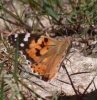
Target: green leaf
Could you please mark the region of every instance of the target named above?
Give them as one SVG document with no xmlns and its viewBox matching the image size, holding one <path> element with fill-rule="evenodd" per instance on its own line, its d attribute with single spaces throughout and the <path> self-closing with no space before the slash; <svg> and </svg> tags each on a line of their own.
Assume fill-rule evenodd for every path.
<svg viewBox="0 0 97 100">
<path fill-rule="evenodd" d="M 56 19 L 58 16 L 54 11 L 51 6 L 49 2 L 50 1 L 44 0 L 43 0 L 45 9 L 43 9 L 47 12 L 49 12 L 47 13 Z"/>
</svg>

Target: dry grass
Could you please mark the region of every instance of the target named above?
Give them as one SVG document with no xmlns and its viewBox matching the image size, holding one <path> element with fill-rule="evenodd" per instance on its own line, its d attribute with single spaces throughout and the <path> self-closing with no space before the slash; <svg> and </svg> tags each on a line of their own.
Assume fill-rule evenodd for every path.
<svg viewBox="0 0 97 100">
<path fill-rule="evenodd" d="M 1 31 L 0 40 L 0 81 L 1 85 L 0 90 L 0 100 L 38 100 L 39 98 L 42 100 L 52 99 L 53 100 L 88 100 L 95 100 L 97 99 L 96 80 L 96 65 L 97 67 L 96 60 L 96 54 L 97 56 L 96 47 L 96 37 L 97 17 L 96 13 L 97 5 L 95 0 L 90 1 L 84 0 L 84 2 L 79 1 L 75 0 L 75 2 L 71 2 L 71 0 L 61 0 L 64 2 L 62 2 L 58 0 L 49 0 L 51 1 L 44 0 L 40 1 L 40 0 L 33 1 L 35 0 L 24 0 L 26 1 L 20 0 L 13 0 L 15 1 L 9 0 L 1 0 L 0 3 L 0 33 Z M 45 82 L 36 77 L 31 73 L 31 69 L 24 63 L 25 59 L 19 54 L 18 53 L 18 49 L 15 50 L 10 47 L 7 42 L 7 36 L 14 33 L 24 33 L 27 32 L 38 34 L 45 34 L 53 37 L 60 38 L 60 36 L 62 40 L 62 35 L 67 35 L 65 36 L 71 35 L 73 38 L 73 43 L 72 41 L 73 46 L 71 50 L 76 50 L 76 53 L 72 53 L 68 56 L 72 55 L 69 59 L 64 62 L 66 66 L 65 68 L 61 68 L 59 72 L 56 75 L 54 79 L 50 82 Z M 79 50 L 77 50 L 73 48 L 77 48 Z"/>
</svg>

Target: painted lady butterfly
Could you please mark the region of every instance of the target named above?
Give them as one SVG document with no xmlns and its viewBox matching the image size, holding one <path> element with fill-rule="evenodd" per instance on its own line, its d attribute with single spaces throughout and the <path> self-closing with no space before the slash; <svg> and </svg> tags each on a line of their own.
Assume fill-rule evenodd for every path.
<svg viewBox="0 0 97 100">
<path fill-rule="evenodd" d="M 59 65 L 62 61 L 63 56 L 66 57 L 67 52 L 69 49 L 71 42 L 71 37 L 69 36 L 65 38 L 63 42 L 61 42 L 55 39 L 45 36 L 42 35 L 42 36 L 34 34 L 26 33 L 28 34 L 18 34 L 10 35 L 8 38 L 9 43 L 14 47 L 15 47 L 15 43 L 17 40 L 18 39 L 19 46 L 19 50 L 23 52 L 23 53 L 26 57 L 26 59 L 30 62 L 29 64 L 30 66 L 34 71 L 35 72 L 41 75 L 44 81 L 45 80 L 50 80 L 55 76 L 57 69 L 58 63 Z"/>
</svg>

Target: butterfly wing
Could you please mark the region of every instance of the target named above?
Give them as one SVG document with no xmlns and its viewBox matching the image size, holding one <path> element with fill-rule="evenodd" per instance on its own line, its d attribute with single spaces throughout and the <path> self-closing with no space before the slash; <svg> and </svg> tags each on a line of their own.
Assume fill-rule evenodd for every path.
<svg viewBox="0 0 97 100">
<path fill-rule="evenodd" d="M 11 45 L 13 45 L 15 48 L 15 43 L 17 40 L 18 39 L 19 46 L 19 50 L 23 52 L 23 53 L 26 57 L 26 59 L 30 61 L 30 65 L 31 67 L 34 71 L 35 72 L 41 75 L 42 75 L 43 79 L 49 80 L 53 78 L 56 72 L 57 66 L 62 58 L 64 52 L 65 54 L 67 49 L 68 49 L 68 45 L 70 44 L 70 37 L 66 38 L 64 42 L 60 42 L 52 38 L 47 37 L 45 36 L 41 36 L 33 34 L 26 33 L 28 34 L 19 34 L 19 35 L 17 34 L 9 36 L 8 39 Z"/>
<path fill-rule="evenodd" d="M 54 76 L 56 73 L 57 68 L 58 64 L 60 64 L 62 62 L 63 58 L 65 58 L 70 49 L 71 45 L 71 37 L 66 37 L 64 41 L 62 42 L 57 41 L 60 43 L 56 44 L 56 46 L 51 45 L 55 48 L 51 49 L 53 50 L 49 52 L 48 50 L 48 53 L 49 57 L 48 55 L 47 60 L 45 64 L 47 67 L 45 73 L 44 77 L 45 76 L 44 78 L 51 80 Z M 51 42 L 56 42 L 54 40 L 56 39 L 51 39 Z"/>
</svg>

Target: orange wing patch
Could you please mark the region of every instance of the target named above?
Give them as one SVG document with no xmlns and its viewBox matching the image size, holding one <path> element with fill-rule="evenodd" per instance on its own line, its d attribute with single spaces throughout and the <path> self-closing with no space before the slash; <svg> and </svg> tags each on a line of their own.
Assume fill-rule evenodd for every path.
<svg viewBox="0 0 97 100">
<path fill-rule="evenodd" d="M 23 44 L 21 45 L 19 45 L 19 50 L 23 52 L 26 57 L 26 59 L 30 61 L 31 63 L 29 64 L 34 71 L 35 72 L 41 75 L 44 80 L 50 80 L 55 76 L 57 69 L 58 64 L 63 60 L 61 60 L 64 54 L 65 57 L 66 55 L 66 54 L 69 49 L 71 42 L 71 37 L 66 37 L 63 42 L 61 42 L 52 38 L 51 38 L 44 36 L 39 36 L 31 34 L 19 34 L 19 36 L 15 35 L 17 36 L 12 35 L 8 37 L 10 43 L 11 41 L 11 45 L 15 46 L 14 45 L 18 36 L 19 44 Z"/>
<path fill-rule="evenodd" d="M 48 51 L 48 46 L 50 43 L 50 39 L 49 41 L 46 37 L 45 39 L 43 36 L 39 38 L 37 42 L 34 41 L 36 40 L 32 40 L 30 44 L 29 45 L 29 50 L 28 48 L 25 50 L 29 56 L 29 57 L 33 58 L 34 61 L 37 62 L 40 56 L 41 56 L 47 53 Z"/>
<path fill-rule="evenodd" d="M 31 68 L 36 72 L 34 73 L 37 73 L 41 75 L 44 75 L 46 68 L 46 66 L 39 63 L 37 64 L 30 64 Z"/>
</svg>

